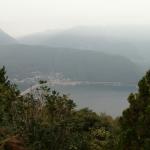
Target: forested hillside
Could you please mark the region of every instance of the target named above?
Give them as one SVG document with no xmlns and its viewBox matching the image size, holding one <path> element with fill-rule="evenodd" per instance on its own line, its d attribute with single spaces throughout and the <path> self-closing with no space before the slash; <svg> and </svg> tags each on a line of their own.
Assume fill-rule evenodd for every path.
<svg viewBox="0 0 150 150">
<path fill-rule="evenodd" d="M 49 73 L 51 72 L 56 73 L 60 73 L 65 77 L 63 78 L 68 78 L 72 80 L 84 81 L 107 82 L 127 82 L 125 83 L 133 82 L 137 82 L 137 81 L 141 75 L 141 69 L 135 64 L 128 59 L 122 56 L 113 55 L 100 52 L 92 51 L 84 51 L 76 49 L 58 48 L 54 48 L 43 46 L 38 46 L 16 45 L 0 45 L 0 64 L 6 65 L 9 73 L 10 77 L 16 77 L 17 74 L 20 77 L 24 77 L 28 74 L 34 71 L 40 71 L 44 73 Z"/>
</svg>

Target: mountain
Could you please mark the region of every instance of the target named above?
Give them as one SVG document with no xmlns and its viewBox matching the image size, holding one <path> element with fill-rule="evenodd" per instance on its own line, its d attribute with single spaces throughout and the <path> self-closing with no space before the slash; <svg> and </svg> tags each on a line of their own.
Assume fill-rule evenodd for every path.
<svg viewBox="0 0 150 150">
<path fill-rule="evenodd" d="M 139 68 L 127 58 L 120 56 L 107 54 L 100 52 L 86 50 L 86 51 L 76 49 L 58 48 L 54 48 L 43 46 L 39 46 L 17 45 L 0 45 L 0 65 L 6 65 L 9 74 L 11 78 L 15 78 L 18 74 L 18 78 L 22 78 L 27 77 L 30 73 L 35 71 L 39 71 L 46 74 L 51 73 L 58 73 L 63 74 L 64 78 L 68 78 L 72 80 L 87 81 L 96 81 L 103 82 L 107 81 L 114 82 L 136 82 L 139 78 L 141 76 L 141 72 Z"/>
<path fill-rule="evenodd" d="M 136 55 L 135 57 L 140 57 L 140 55 L 138 55 L 138 48 L 129 40 L 121 38 L 121 36 L 115 34 L 114 28 L 113 30 L 102 27 L 93 28 L 91 27 L 75 27 L 70 29 L 62 31 L 55 32 L 47 31 L 42 33 L 38 33 L 20 38 L 19 41 L 25 44 L 36 45 L 45 45 L 53 47 L 61 47 L 70 48 L 83 49 L 96 50 L 101 51 L 107 53 L 117 54 L 125 56 L 130 56 L 134 57 L 136 51 Z"/>
<path fill-rule="evenodd" d="M 121 26 L 94 27 L 90 27 L 83 26 L 79 27 L 75 27 L 67 30 L 61 31 L 47 31 L 42 33 L 38 33 L 17 39 L 21 42 L 25 44 L 36 45 L 44 45 L 52 47 L 62 47 L 67 48 L 82 49 L 86 49 L 99 51 L 104 52 L 110 54 L 114 54 L 124 56 L 130 59 L 141 66 L 146 69 L 149 69 L 150 65 L 150 61 L 148 56 L 150 55 L 149 49 L 150 49 L 149 41 L 150 37 L 150 29 L 149 27 L 137 26 L 127 26 L 119 27 Z"/>
<path fill-rule="evenodd" d="M 5 32 L 1 29 L 0 30 L 0 44 L 16 44 L 17 42 L 17 40 L 16 40 Z"/>
</svg>

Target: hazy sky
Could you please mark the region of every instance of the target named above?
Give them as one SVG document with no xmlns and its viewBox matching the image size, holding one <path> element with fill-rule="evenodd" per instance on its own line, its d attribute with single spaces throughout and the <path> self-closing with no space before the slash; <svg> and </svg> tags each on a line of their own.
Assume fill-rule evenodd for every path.
<svg viewBox="0 0 150 150">
<path fill-rule="evenodd" d="M 86 25 L 103 25 L 126 24 L 133 24 L 137 25 L 140 24 L 150 24 L 150 0 L 0 0 L 0 28 L 1 28 L 10 34 L 14 36 L 19 36 L 28 34 L 33 32 L 42 31 L 50 29 L 61 29 L 75 26 Z"/>
</svg>

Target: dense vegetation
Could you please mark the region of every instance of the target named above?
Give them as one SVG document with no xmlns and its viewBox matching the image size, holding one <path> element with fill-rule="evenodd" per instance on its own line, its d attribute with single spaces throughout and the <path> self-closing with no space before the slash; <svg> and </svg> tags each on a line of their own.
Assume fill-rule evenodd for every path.
<svg viewBox="0 0 150 150">
<path fill-rule="evenodd" d="M 123 149 L 134 150 L 146 150 L 150 149 L 150 71 L 148 71 L 146 75 L 140 80 L 138 85 L 139 87 L 138 93 L 133 94 L 133 93 L 130 94 L 128 98 L 129 104 L 130 102 L 130 107 L 123 112 L 123 116 L 120 118 L 121 134 L 120 138 L 121 140 L 121 145 Z"/>
<path fill-rule="evenodd" d="M 125 110 L 120 118 L 113 119 L 113 118 L 104 114 L 98 114 L 86 108 L 80 110 L 76 109 L 76 104 L 66 95 L 62 95 L 56 91 L 52 90 L 44 84 L 47 81 L 40 81 L 40 86 L 34 91 L 24 96 L 21 96 L 19 91 L 16 86 L 9 81 L 4 67 L 0 71 L 0 150 L 70 150 L 143 150 L 148 150 L 150 146 L 150 83 L 150 72 L 147 72 L 146 76 L 139 82 L 139 93 L 131 94 L 128 99 L 130 104 L 129 108 Z"/>
</svg>

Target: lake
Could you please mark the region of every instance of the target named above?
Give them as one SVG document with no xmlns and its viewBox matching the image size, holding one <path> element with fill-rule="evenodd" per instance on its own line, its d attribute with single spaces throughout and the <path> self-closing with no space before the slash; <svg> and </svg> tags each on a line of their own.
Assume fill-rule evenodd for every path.
<svg viewBox="0 0 150 150">
<path fill-rule="evenodd" d="M 127 85 L 121 86 L 100 85 L 79 85 L 71 86 L 73 85 L 62 86 L 58 85 L 60 86 L 55 86 L 51 88 L 58 90 L 62 93 L 69 95 L 75 102 L 77 104 L 77 108 L 89 107 L 91 109 L 99 113 L 100 112 L 104 112 L 109 115 L 111 115 L 114 117 L 121 115 L 123 110 L 128 107 L 128 104 L 127 99 L 129 94 L 136 91 L 136 86 Z"/>
</svg>

